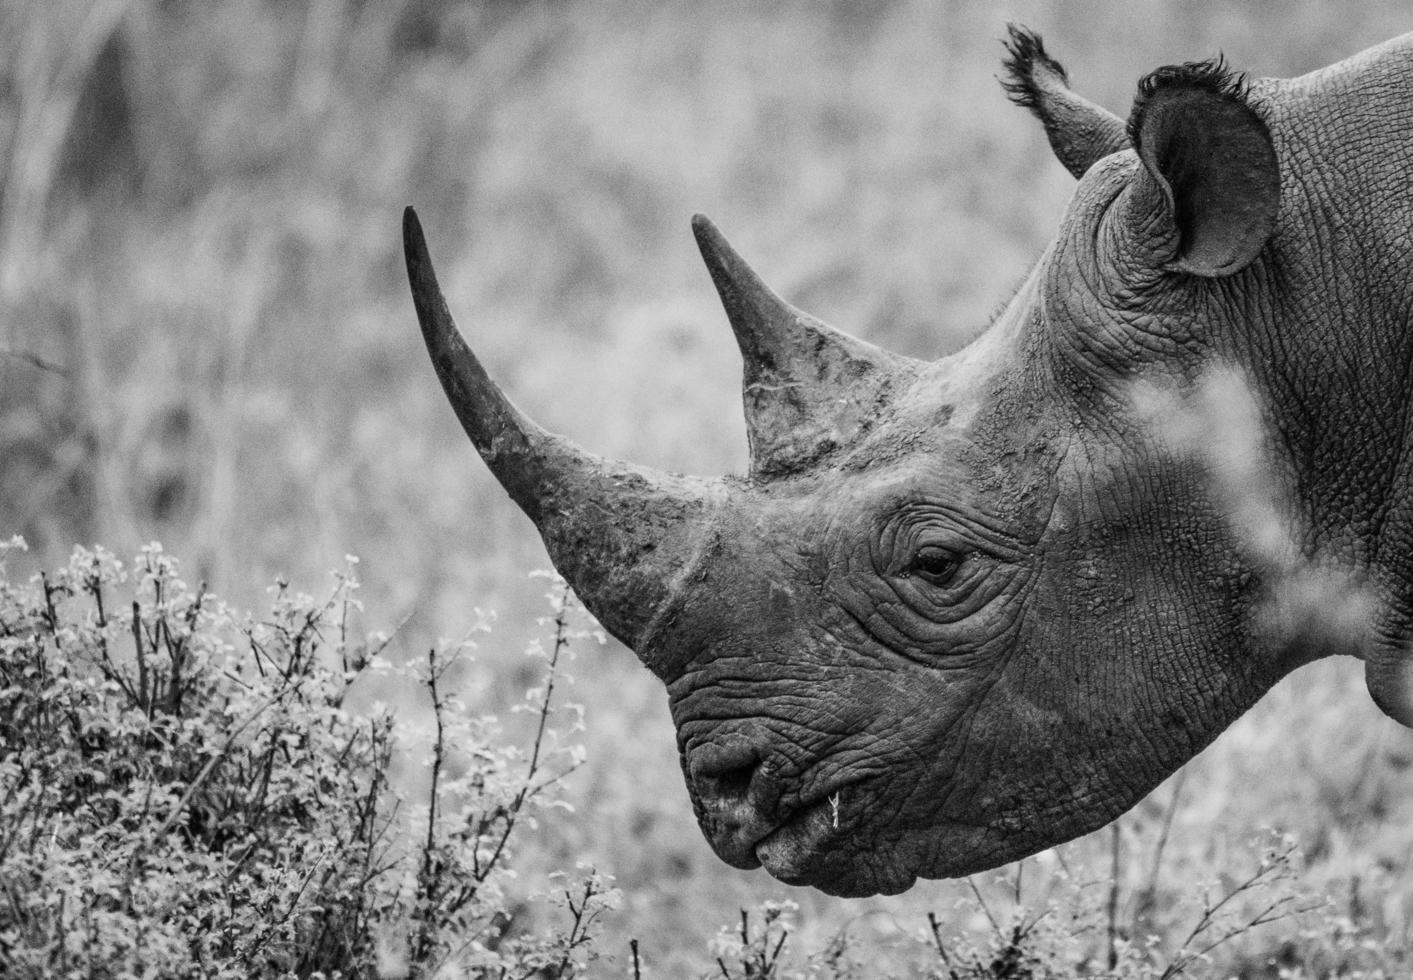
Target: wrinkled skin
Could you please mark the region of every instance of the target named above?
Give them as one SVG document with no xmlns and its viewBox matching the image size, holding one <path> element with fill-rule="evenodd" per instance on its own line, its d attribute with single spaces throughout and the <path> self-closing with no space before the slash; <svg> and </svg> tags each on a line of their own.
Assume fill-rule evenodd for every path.
<svg viewBox="0 0 1413 980">
<path fill-rule="evenodd" d="M 702 827 L 724 861 L 842 893 L 896 892 L 918 875 L 957 876 L 997 865 L 1102 825 L 1132 804 L 1255 701 L 1282 672 L 1277 663 L 1230 655 L 1246 643 L 1241 614 L 1250 600 L 1219 516 L 1204 508 L 1174 514 L 1166 502 L 1200 498 L 1200 480 L 1187 464 L 1161 457 L 1143 431 L 1113 432 L 1076 424 L 1088 409 L 1077 399 L 1030 405 L 1022 393 L 1056 386 L 1054 365 L 1018 356 L 1043 322 L 1024 304 L 1018 321 L 998 324 L 981 346 L 924 373 L 897 413 L 828 472 L 737 491 L 722 509 L 697 567 L 704 586 L 681 595 L 673 635 L 648 645 L 648 662 L 667 683 L 684 766 Z M 953 581 L 933 586 L 909 565 L 924 543 L 965 556 Z M 839 792 L 837 830 L 827 797 Z M 783 817 L 786 827 L 759 842 Z"/>
<path fill-rule="evenodd" d="M 934 363 L 908 362 L 832 332 L 774 300 L 705 221 L 696 228 L 744 353 L 752 474 L 716 482 L 660 475 L 589 457 L 535 428 L 499 396 L 449 324 L 413 217 L 408 264 L 433 360 L 475 445 L 540 529 L 554 559 L 591 610 L 666 683 L 687 785 L 703 832 L 723 861 L 844 896 L 899 892 L 921 877 L 961 876 L 1021 857 L 1105 825 L 1183 764 L 1297 665 L 1334 652 L 1365 657 L 1371 694 L 1398 721 L 1413 722 L 1406 646 L 1413 581 L 1407 410 L 1413 378 L 1413 117 L 1413 34 L 1301 79 L 1251 81 L 1248 92 L 1209 68 L 1166 69 L 1149 79 L 1128 126 L 1073 93 L 1034 35 L 1013 30 L 1007 89 L 1041 118 L 1059 160 L 1081 179 L 1056 238 L 1005 311 L 972 346 Z M 1225 491 L 1213 457 L 1184 447 L 1135 404 L 1139 387 L 1186 405 L 1215 368 L 1244 381 L 1261 439 L 1239 449 L 1270 484 Z M 1299 622 L 1280 614 L 1283 591 L 1295 580 L 1334 583 L 1361 596 L 1360 616 L 1341 618 L 1307 602 Z M 1234 493 L 1250 490 L 1284 518 L 1287 536 L 1273 545 L 1252 530 Z M 1219 404 L 1212 440 L 1227 423 Z"/>
</svg>

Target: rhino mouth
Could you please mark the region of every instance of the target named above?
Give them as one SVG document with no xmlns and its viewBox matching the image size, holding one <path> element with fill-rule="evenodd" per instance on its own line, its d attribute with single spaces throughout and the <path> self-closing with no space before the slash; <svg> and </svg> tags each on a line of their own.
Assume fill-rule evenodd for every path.
<svg viewBox="0 0 1413 980">
<path fill-rule="evenodd" d="M 836 806 L 826 799 L 796 810 L 754 845 L 754 855 L 761 866 L 775 878 L 789 885 L 808 884 L 812 877 L 811 872 L 825 846 L 840 833 Z"/>
<path fill-rule="evenodd" d="M 801 801 L 793 806 L 777 807 L 770 820 L 761 811 L 743 802 L 733 806 L 715 807 L 696 799 L 702 830 L 720 858 L 733 866 L 745 870 L 763 867 L 774 877 L 788 884 L 804 883 L 820 873 L 820 859 L 835 848 L 830 846 L 850 832 L 846 817 L 846 801 L 858 793 L 848 793 L 848 787 L 840 785 L 809 801 Z"/>
<path fill-rule="evenodd" d="M 774 827 L 755 841 L 752 850 L 755 861 L 776 879 L 790 885 L 815 884 L 822 875 L 827 875 L 824 859 L 839 850 L 838 843 L 852 833 L 849 800 L 861 798 L 856 783 L 838 785 L 810 802 L 805 802 L 789 811 Z"/>
</svg>

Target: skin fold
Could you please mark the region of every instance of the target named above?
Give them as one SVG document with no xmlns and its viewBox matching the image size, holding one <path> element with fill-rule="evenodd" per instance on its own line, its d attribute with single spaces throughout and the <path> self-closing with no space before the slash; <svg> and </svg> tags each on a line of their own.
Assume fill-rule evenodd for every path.
<svg viewBox="0 0 1413 980">
<path fill-rule="evenodd" d="M 746 477 L 709 480 L 666 474 L 592 456 L 536 426 L 493 385 L 455 328 L 436 283 L 419 222 L 409 208 L 404 229 L 414 300 L 435 368 L 474 446 L 539 529 L 552 558 L 591 611 L 665 683 L 685 778 L 702 831 L 723 861 L 843 896 L 901 892 L 919 877 L 957 877 L 1011 861 L 1104 826 L 1193 756 L 1294 667 L 1328 654 L 1362 656 L 1374 700 L 1400 723 L 1413 722 L 1407 634 L 1413 597 L 1407 404 L 1413 379 L 1413 193 L 1413 34 L 1296 80 L 1248 80 L 1216 61 L 1160 68 L 1142 80 L 1126 122 L 1075 94 L 1036 34 L 1011 28 L 1004 86 L 1041 120 L 1057 158 L 1079 181 L 1055 238 L 1010 304 L 971 346 L 933 363 L 901 358 L 828 327 L 777 298 L 704 217 L 693 228 L 743 354 L 743 397 L 753 461 Z"/>
</svg>

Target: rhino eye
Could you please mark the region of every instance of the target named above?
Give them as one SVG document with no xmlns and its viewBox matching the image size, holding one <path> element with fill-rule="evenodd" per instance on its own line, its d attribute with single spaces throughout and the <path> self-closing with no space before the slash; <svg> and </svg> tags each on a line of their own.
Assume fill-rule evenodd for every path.
<svg viewBox="0 0 1413 980">
<path fill-rule="evenodd" d="M 909 565 L 908 572 L 935 586 L 944 586 L 950 583 L 960 569 L 963 561 L 962 556 L 945 548 L 935 545 L 925 545 L 916 552 Z"/>
</svg>

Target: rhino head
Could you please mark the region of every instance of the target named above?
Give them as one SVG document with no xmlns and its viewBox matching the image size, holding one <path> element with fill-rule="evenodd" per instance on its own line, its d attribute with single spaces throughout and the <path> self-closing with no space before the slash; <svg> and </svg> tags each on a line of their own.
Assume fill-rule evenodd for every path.
<svg viewBox="0 0 1413 980">
<path fill-rule="evenodd" d="M 1215 61 L 1163 68 L 1143 79 L 1128 124 L 1075 94 L 1035 34 L 1012 28 L 1006 87 L 1041 118 L 1058 159 L 1081 180 L 1055 239 L 1004 311 L 964 350 L 930 363 L 894 355 L 828 327 L 774 295 L 705 217 L 692 226 L 742 353 L 751 468 L 744 478 L 693 479 L 599 458 L 536 426 L 492 383 L 453 325 L 411 208 L 403 232 L 416 312 L 437 373 L 473 445 L 540 532 L 553 561 L 592 613 L 666 684 L 687 786 L 703 833 L 725 862 L 842 895 L 900 892 L 920 877 L 959 876 L 1004 863 L 1097 828 L 1124 811 L 1209 742 L 1294 666 L 1332 652 L 1365 656 L 1374 699 L 1403 723 L 1413 719 L 1401 646 L 1405 548 L 1379 548 L 1409 527 L 1399 514 L 1402 414 L 1380 421 L 1372 448 L 1349 432 L 1363 391 L 1395 406 L 1408 379 L 1410 278 L 1373 277 L 1381 209 L 1349 205 L 1337 230 L 1328 211 L 1383 179 L 1407 215 L 1408 139 L 1395 168 L 1366 137 L 1381 98 L 1407 117 L 1408 93 L 1358 95 L 1360 79 L 1382 77 L 1379 58 L 1408 58 L 1407 42 L 1295 82 L 1246 82 Z M 1358 598 L 1356 616 L 1326 615 L 1319 595 L 1331 587 Z M 1322 187 L 1319 168 L 1338 165 L 1352 187 Z M 1332 257 L 1323 250 L 1356 242 L 1368 248 Z"/>
</svg>

